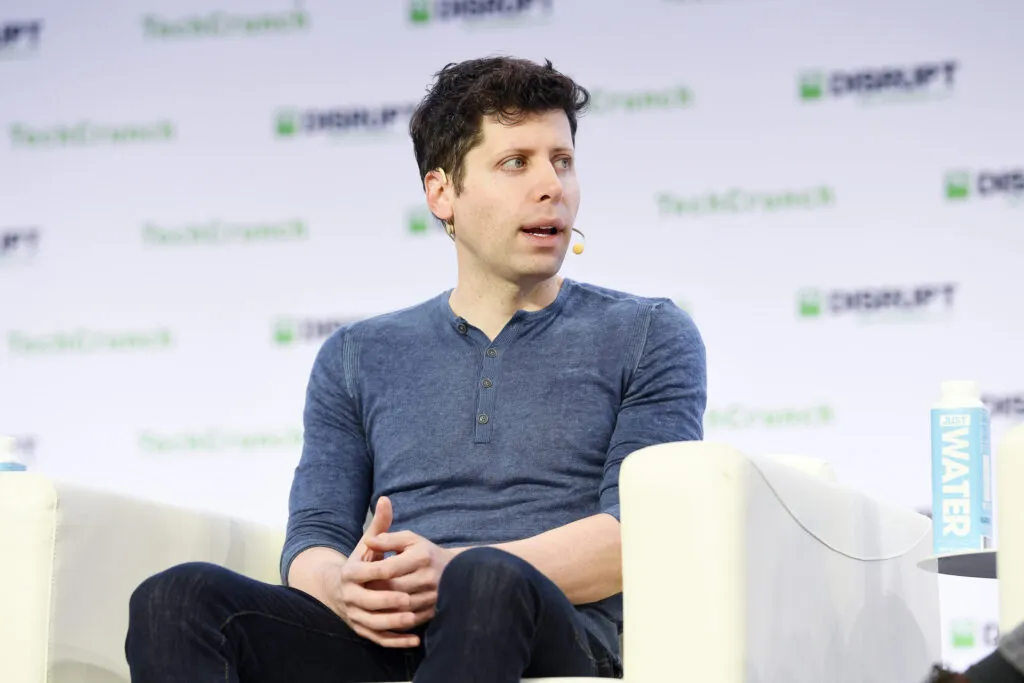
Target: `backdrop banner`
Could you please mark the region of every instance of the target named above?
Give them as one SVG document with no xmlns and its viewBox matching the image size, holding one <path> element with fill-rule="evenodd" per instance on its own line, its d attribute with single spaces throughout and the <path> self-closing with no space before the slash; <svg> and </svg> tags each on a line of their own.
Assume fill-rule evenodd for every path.
<svg viewBox="0 0 1024 683">
<path fill-rule="evenodd" d="M 944 379 L 977 379 L 993 412 L 993 444 L 1024 415 L 1023 315 L 1017 297 L 1024 285 L 1024 180 L 1022 4 L 1010 0 L 934 5 L 905 2 L 814 3 L 784 0 L 638 0 L 598 3 L 581 0 L 305 0 L 154 0 L 82 3 L 12 0 L 0 12 L 0 433 L 10 433 L 31 468 L 92 485 L 283 525 L 291 476 L 301 448 L 304 390 L 317 348 L 338 325 L 423 301 L 454 285 L 454 246 L 426 209 L 408 131 L 409 117 L 435 72 L 449 62 L 498 53 L 547 60 L 591 89 L 594 100 L 576 135 L 583 201 L 577 225 L 588 235 L 585 256 L 567 255 L 565 276 L 639 294 L 670 297 L 692 314 L 707 342 L 710 386 L 705 436 L 753 453 L 801 453 L 830 460 L 844 483 L 916 510 L 930 508 L 929 410 Z M 946 657 L 956 667 L 975 661 L 997 643 L 995 581 L 942 580 Z"/>
</svg>

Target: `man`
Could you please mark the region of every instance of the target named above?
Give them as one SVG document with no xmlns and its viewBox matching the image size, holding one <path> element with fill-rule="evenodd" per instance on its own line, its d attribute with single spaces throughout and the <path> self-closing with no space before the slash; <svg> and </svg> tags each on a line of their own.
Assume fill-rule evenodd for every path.
<svg viewBox="0 0 1024 683">
<path fill-rule="evenodd" d="M 941 667 L 935 667 L 928 683 L 1024 683 L 1024 625 L 1023 623 L 1001 638 L 996 649 L 987 656 L 967 669 L 962 675 Z"/>
<path fill-rule="evenodd" d="M 132 596 L 126 649 L 134 683 L 413 681 L 420 683 L 514 683 L 526 676 L 622 676 L 618 640 L 622 623 L 618 474 L 624 457 L 649 444 L 700 439 L 706 399 L 705 347 L 691 319 L 669 300 L 645 298 L 559 278 L 581 197 L 574 164 L 577 115 L 588 105 L 589 93 L 552 67 L 509 58 L 487 58 L 444 67 L 411 120 L 410 131 L 427 203 L 456 244 L 457 286 L 419 305 L 345 326 L 328 338 L 316 357 L 307 391 L 303 453 L 295 473 L 281 571 L 285 586 L 264 585 L 210 564 L 183 564 L 150 578 Z M 376 514 L 364 532 L 363 525 L 369 508 Z"/>
</svg>

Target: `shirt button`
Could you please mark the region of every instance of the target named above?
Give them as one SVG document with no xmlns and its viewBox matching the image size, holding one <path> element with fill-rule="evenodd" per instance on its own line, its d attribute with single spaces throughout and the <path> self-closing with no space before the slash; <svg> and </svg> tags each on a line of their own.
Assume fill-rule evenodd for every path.
<svg viewBox="0 0 1024 683">
<path fill-rule="evenodd" d="M 459 334 L 465 335 L 468 331 L 468 327 L 466 323 L 459 323 L 457 326 L 457 330 Z"/>
<path fill-rule="evenodd" d="M 493 358 L 497 356 L 497 352 L 496 349 L 492 348 L 488 348 L 486 352 L 486 356 Z"/>
<path fill-rule="evenodd" d="M 477 419 L 478 423 L 482 425 L 487 424 L 489 420 L 489 418 L 487 414 L 480 414 Z"/>
<path fill-rule="evenodd" d="M 482 382 L 482 386 L 485 388 L 490 388 L 493 386 L 493 382 L 489 379 L 484 379 Z"/>
</svg>

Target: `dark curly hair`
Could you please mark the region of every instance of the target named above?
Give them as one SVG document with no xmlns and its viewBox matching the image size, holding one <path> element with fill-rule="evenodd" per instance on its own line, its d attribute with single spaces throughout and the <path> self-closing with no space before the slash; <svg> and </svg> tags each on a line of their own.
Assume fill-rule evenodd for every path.
<svg viewBox="0 0 1024 683">
<path fill-rule="evenodd" d="M 492 116 L 503 124 L 514 124 L 531 114 L 561 109 L 568 117 L 574 145 L 578 117 L 590 104 L 590 95 L 588 91 L 554 68 L 549 59 L 542 65 L 527 60 L 508 57 L 489 57 L 448 64 L 435 74 L 435 80 L 413 114 L 409 127 L 421 182 L 429 171 L 442 167 L 452 179 L 456 195 L 462 191 L 464 176 L 463 162 L 466 154 L 482 140 L 483 117 Z"/>
</svg>

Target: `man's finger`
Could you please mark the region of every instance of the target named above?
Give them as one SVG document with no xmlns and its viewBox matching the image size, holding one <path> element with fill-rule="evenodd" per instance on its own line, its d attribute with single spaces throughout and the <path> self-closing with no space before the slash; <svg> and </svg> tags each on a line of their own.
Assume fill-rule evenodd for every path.
<svg viewBox="0 0 1024 683">
<path fill-rule="evenodd" d="M 342 568 L 343 576 L 353 582 L 363 584 L 373 581 L 390 580 L 412 573 L 429 563 L 429 556 L 412 553 L 402 553 L 374 562 L 368 562 L 346 563 Z"/>
<path fill-rule="evenodd" d="M 344 598 L 347 604 L 352 605 L 369 612 L 378 611 L 412 611 L 412 599 L 407 593 L 389 590 L 371 590 L 359 584 L 351 584 L 344 589 Z"/>
<path fill-rule="evenodd" d="M 410 606 L 408 610 L 418 614 L 422 612 L 428 611 L 432 612 L 436 605 L 437 599 L 437 591 L 425 591 L 423 592 L 414 594 L 410 596 Z"/>
<path fill-rule="evenodd" d="M 414 613 L 414 626 L 418 626 L 431 620 L 435 615 L 435 609 L 432 607 L 418 611 Z"/>
<path fill-rule="evenodd" d="M 352 628 L 357 634 L 381 646 L 391 648 L 412 648 L 419 646 L 419 637 L 412 634 L 388 632 L 375 632 L 360 625 L 353 623 Z"/>
<path fill-rule="evenodd" d="M 378 500 L 372 519 L 366 530 L 364 536 L 375 536 L 389 530 L 393 520 L 393 512 L 390 499 L 385 496 L 381 496 Z"/>
<path fill-rule="evenodd" d="M 349 605 L 346 611 L 349 620 L 358 624 L 370 630 L 380 632 L 407 630 L 415 625 L 415 614 L 409 611 L 395 612 L 373 612 L 367 611 L 353 605 Z"/>
<path fill-rule="evenodd" d="M 383 581 L 376 581 L 365 584 L 367 589 L 402 592 L 410 595 L 426 591 L 435 591 L 437 587 L 436 573 L 429 567 L 423 567 L 406 575 Z"/>
<path fill-rule="evenodd" d="M 401 552 L 413 544 L 423 540 L 421 536 L 408 530 L 391 533 L 383 533 L 372 535 L 368 534 L 364 537 L 364 541 L 368 548 L 377 552 Z"/>
</svg>

